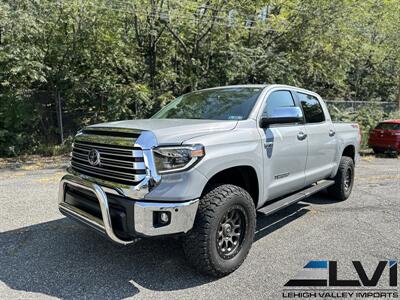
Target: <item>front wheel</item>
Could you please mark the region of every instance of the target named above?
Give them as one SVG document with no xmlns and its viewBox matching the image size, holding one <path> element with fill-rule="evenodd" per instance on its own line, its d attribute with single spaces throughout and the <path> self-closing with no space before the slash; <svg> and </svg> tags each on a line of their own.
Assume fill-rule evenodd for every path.
<svg viewBox="0 0 400 300">
<path fill-rule="evenodd" d="M 194 226 L 190 233 L 184 238 L 183 246 L 186 257 L 191 264 L 202 273 L 218 277 L 224 276 L 236 270 L 242 263 L 246 257 L 252 245 L 255 230 L 256 220 L 256 216 L 254 204 L 252 199 L 248 192 L 237 186 L 225 184 L 216 187 L 212 189 L 200 199 L 199 207 L 194 224 Z"/>
<path fill-rule="evenodd" d="M 349 157 L 343 156 L 341 159 L 337 173 L 334 179 L 335 183 L 332 186 L 328 187 L 328 193 L 336 199 L 340 201 L 346 200 L 350 195 L 353 187 L 354 181 L 354 164 L 353 159 Z"/>
</svg>

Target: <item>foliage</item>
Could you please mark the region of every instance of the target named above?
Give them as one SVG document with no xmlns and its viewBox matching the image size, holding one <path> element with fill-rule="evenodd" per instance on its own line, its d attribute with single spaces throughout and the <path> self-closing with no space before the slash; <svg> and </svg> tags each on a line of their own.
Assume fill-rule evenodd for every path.
<svg viewBox="0 0 400 300">
<path fill-rule="evenodd" d="M 64 134 L 68 136 L 81 127 L 92 123 L 120 119 L 148 117 L 176 96 L 189 91 L 218 85 L 254 83 L 284 83 L 305 87 L 319 92 L 324 98 L 384 101 L 400 101 L 400 40 L 398 26 L 400 7 L 398 0 L 255 0 L 226 1 L 222 0 L 195 1 L 191 0 L 84 0 L 1 0 L 0 8 L 0 155 L 14 155 L 24 152 L 44 151 L 47 146 L 59 144 L 60 134 L 57 103 L 62 103 Z M 374 108 L 357 113 L 359 122 L 367 128 L 381 116 Z"/>
<path fill-rule="evenodd" d="M 56 156 L 65 154 L 69 154 L 72 150 L 72 136 L 71 136 L 66 139 L 62 145 L 55 145 L 41 144 L 37 146 L 32 148 L 30 152 L 27 152 L 30 154 L 35 153 L 39 153 L 40 155 L 47 156 Z"/>
<path fill-rule="evenodd" d="M 371 102 L 369 105 L 357 110 L 340 110 L 333 105 L 329 105 L 329 110 L 333 121 L 350 122 L 354 122 L 358 123 L 361 129 L 362 137 L 362 147 L 366 148 L 368 139 L 369 133 L 379 122 L 383 120 L 394 119 L 400 119 L 400 111 L 397 111 L 389 113 L 384 112 L 376 103 Z"/>
</svg>

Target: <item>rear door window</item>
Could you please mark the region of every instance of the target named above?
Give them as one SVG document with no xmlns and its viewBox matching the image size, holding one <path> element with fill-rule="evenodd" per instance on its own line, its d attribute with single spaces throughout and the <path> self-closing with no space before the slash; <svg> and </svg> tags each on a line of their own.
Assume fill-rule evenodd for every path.
<svg viewBox="0 0 400 300">
<path fill-rule="evenodd" d="M 309 123 L 317 123 L 325 121 L 325 116 L 321 105 L 319 101 L 316 97 L 306 94 L 298 92 L 297 93 L 298 97 L 305 115 L 306 122 Z"/>
</svg>

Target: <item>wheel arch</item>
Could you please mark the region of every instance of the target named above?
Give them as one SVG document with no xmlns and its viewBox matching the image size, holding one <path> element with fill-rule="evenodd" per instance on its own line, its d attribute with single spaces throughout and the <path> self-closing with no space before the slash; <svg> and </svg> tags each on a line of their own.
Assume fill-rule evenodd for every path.
<svg viewBox="0 0 400 300">
<path fill-rule="evenodd" d="M 244 189 L 249 193 L 253 200 L 255 206 L 256 208 L 259 201 L 260 194 L 259 185 L 259 181 L 256 170 L 252 166 L 248 165 L 238 165 L 221 170 L 211 176 L 204 187 L 202 192 L 202 196 L 209 191 L 210 187 L 220 184 L 230 184 L 238 186 Z"/>
<path fill-rule="evenodd" d="M 354 144 L 353 144 L 350 143 L 343 146 L 343 150 L 341 151 L 342 152 L 338 151 L 339 156 L 337 156 L 336 160 L 336 166 L 333 170 L 330 176 L 330 178 L 331 178 L 335 177 L 338 171 L 341 158 L 344 156 L 349 157 L 352 159 L 354 164 L 356 163 L 356 148 Z"/>
<path fill-rule="evenodd" d="M 355 152 L 356 154 L 355 146 L 351 144 L 348 145 L 343 149 L 341 157 L 345 156 L 348 157 L 352 158 L 353 162 L 355 162 Z"/>
</svg>

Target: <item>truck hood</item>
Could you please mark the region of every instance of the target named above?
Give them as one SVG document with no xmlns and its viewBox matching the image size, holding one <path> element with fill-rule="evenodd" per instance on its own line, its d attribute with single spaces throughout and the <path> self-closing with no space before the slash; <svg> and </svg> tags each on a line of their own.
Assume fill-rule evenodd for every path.
<svg viewBox="0 0 400 300">
<path fill-rule="evenodd" d="M 187 140 L 192 138 L 223 131 L 228 131 L 233 129 L 237 126 L 237 121 L 225 120 L 208 120 L 186 119 L 141 119 L 137 120 L 129 120 L 103 123 L 90 126 L 89 127 L 93 128 L 97 127 L 120 128 L 152 131 L 156 136 L 158 144 L 180 144 Z"/>
</svg>

